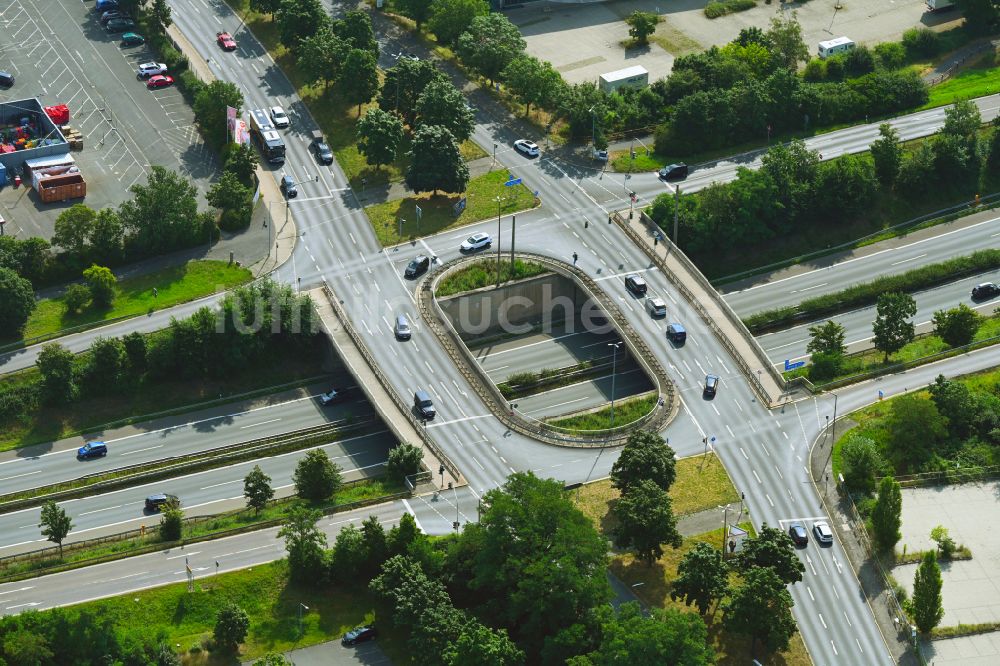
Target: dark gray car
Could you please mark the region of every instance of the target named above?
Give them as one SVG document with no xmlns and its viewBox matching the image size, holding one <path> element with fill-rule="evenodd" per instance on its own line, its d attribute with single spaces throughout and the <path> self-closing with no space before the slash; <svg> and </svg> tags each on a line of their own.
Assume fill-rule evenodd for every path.
<svg viewBox="0 0 1000 666">
<path fill-rule="evenodd" d="M 423 390 L 417 390 L 414 395 L 414 407 L 421 418 L 425 420 L 433 420 L 436 415 L 436 411 L 434 407 L 429 393 Z"/>
</svg>

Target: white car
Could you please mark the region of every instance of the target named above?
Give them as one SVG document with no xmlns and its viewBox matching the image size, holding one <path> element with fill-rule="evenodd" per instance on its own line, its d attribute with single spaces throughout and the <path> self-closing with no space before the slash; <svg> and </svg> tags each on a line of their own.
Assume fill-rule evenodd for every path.
<svg viewBox="0 0 1000 666">
<path fill-rule="evenodd" d="M 833 542 L 833 533 L 826 521 L 820 521 L 813 524 L 813 531 L 818 542 L 824 544 L 829 544 Z"/>
<path fill-rule="evenodd" d="M 460 249 L 463 252 L 471 252 L 490 247 L 492 242 L 491 236 L 487 233 L 481 232 L 473 235 L 461 244 Z"/>
<path fill-rule="evenodd" d="M 137 70 L 137 78 L 148 78 L 152 76 L 165 74 L 168 70 L 167 65 L 163 63 L 150 62 L 140 64 Z"/>
<path fill-rule="evenodd" d="M 540 155 L 540 150 L 537 144 L 528 140 L 522 139 L 514 141 L 514 146 L 516 150 L 529 157 L 536 157 Z"/>
<path fill-rule="evenodd" d="M 288 117 L 280 106 L 273 106 L 270 110 L 270 116 L 276 128 L 286 128 L 290 126 L 290 121 Z"/>
</svg>

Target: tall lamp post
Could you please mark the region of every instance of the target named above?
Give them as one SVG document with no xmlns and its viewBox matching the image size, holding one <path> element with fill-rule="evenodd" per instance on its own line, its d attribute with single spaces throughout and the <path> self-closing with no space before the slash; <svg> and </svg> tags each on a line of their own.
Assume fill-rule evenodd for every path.
<svg viewBox="0 0 1000 666">
<path fill-rule="evenodd" d="M 608 343 L 608 346 L 613 348 L 613 367 L 612 378 L 611 395 L 610 418 L 610 429 L 614 429 L 614 411 L 615 391 L 616 369 L 616 357 L 618 348 L 622 343 L 621 341 L 614 343 Z"/>
<path fill-rule="evenodd" d="M 596 123 L 594 110 L 594 106 L 589 109 L 592 119 L 592 146 L 593 150 L 596 150 L 596 128 L 595 130 Z"/>
<path fill-rule="evenodd" d="M 503 199 L 499 194 L 495 199 L 498 206 L 498 219 L 497 248 L 497 278 L 496 287 L 499 288 L 501 281 L 501 245 L 500 241 L 501 229 L 501 207 Z"/>
</svg>

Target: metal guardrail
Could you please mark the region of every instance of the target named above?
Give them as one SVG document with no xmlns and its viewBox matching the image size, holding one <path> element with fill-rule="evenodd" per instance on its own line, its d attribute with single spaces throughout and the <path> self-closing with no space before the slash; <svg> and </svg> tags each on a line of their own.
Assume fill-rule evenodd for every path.
<svg viewBox="0 0 1000 666">
<path fill-rule="evenodd" d="M 356 330 L 329 286 L 324 283 L 324 291 L 330 304 L 345 330 L 348 334 L 374 374 L 403 416 L 407 419 L 426 445 L 447 469 L 454 479 L 458 480 L 462 477 L 457 467 L 439 446 L 427 435 L 426 430 L 416 419 L 407 405 L 399 396 L 387 376 L 383 373 L 361 337 Z"/>
<path fill-rule="evenodd" d="M 95 478 L 110 477 L 105 481 L 98 481 L 92 484 L 48 492 L 7 501 L 0 503 L 0 513 L 6 513 L 52 501 L 61 501 L 84 495 L 98 494 L 124 485 L 130 485 L 142 480 L 151 480 L 170 476 L 204 466 L 208 462 L 223 463 L 237 456 L 241 457 L 251 454 L 264 454 L 272 450 L 289 446 L 301 441 L 325 435 L 330 435 L 354 428 L 374 420 L 370 419 L 349 424 L 330 423 L 278 435 L 237 443 L 184 455 L 164 458 L 154 461 L 121 467 L 75 478 L 53 485 L 76 484 Z"/>
<path fill-rule="evenodd" d="M 648 242 L 632 229 L 626 220 L 619 212 L 615 212 L 612 217 L 638 247 L 644 251 L 692 306 L 701 318 L 717 337 L 737 364 L 755 392 L 764 404 L 770 405 L 771 399 L 765 390 L 759 378 L 743 357 L 735 348 L 705 308 L 687 287 L 667 266 L 665 261 L 650 249 Z M 786 381 L 777 372 L 746 328 L 704 276 L 674 243 L 660 232 L 654 221 L 644 213 L 640 211 L 640 219 L 652 232 L 660 235 L 669 250 L 689 271 L 707 292 L 713 295 L 721 310 L 755 351 L 759 358 L 764 358 L 763 367 L 768 369 L 774 375 L 779 387 L 786 387 Z"/>
<path fill-rule="evenodd" d="M 431 275 L 424 278 L 417 291 L 418 307 L 424 320 L 437 336 L 457 367 L 483 401 L 506 427 L 527 436 L 557 445 L 583 447 L 601 447 L 623 443 L 628 434 L 643 425 L 658 430 L 676 415 L 679 405 L 672 383 L 644 341 L 626 321 L 620 310 L 592 279 L 580 270 L 545 256 L 519 252 L 519 257 L 541 264 L 550 270 L 577 283 L 592 300 L 600 304 L 609 318 L 619 328 L 632 356 L 654 382 L 663 404 L 633 422 L 602 431 L 580 431 L 559 427 L 533 418 L 516 410 L 502 394 L 494 383 L 484 378 L 474 358 L 442 309 L 434 293 L 437 283 L 449 273 L 468 263 L 480 261 L 480 257 L 463 258 L 446 263 Z"/>
</svg>

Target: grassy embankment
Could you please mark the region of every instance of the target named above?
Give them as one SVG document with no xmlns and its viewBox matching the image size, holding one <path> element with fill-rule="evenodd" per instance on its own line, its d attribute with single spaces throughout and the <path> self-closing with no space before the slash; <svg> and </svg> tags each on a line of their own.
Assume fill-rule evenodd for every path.
<svg viewBox="0 0 1000 666">
<path fill-rule="evenodd" d="M 495 257 L 476 262 L 450 274 L 438 284 L 436 292 L 437 297 L 441 298 L 478 289 L 497 284 L 497 263 Z M 548 270 L 539 263 L 516 259 L 512 269 L 508 254 L 501 257 L 500 278 L 501 283 L 516 279 L 523 279 L 533 277 L 544 273 Z"/>
<path fill-rule="evenodd" d="M 609 405 L 598 410 L 561 418 L 549 419 L 548 423 L 554 426 L 572 430 L 585 431 L 603 430 L 612 427 L 611 420 L 611 407 Z M 630 423 L 642 417 L 656 407 L 658 396 L 654 393 L 615 402 L 614 410 L 614 425 L 621 426 Z"/>
</svg>

